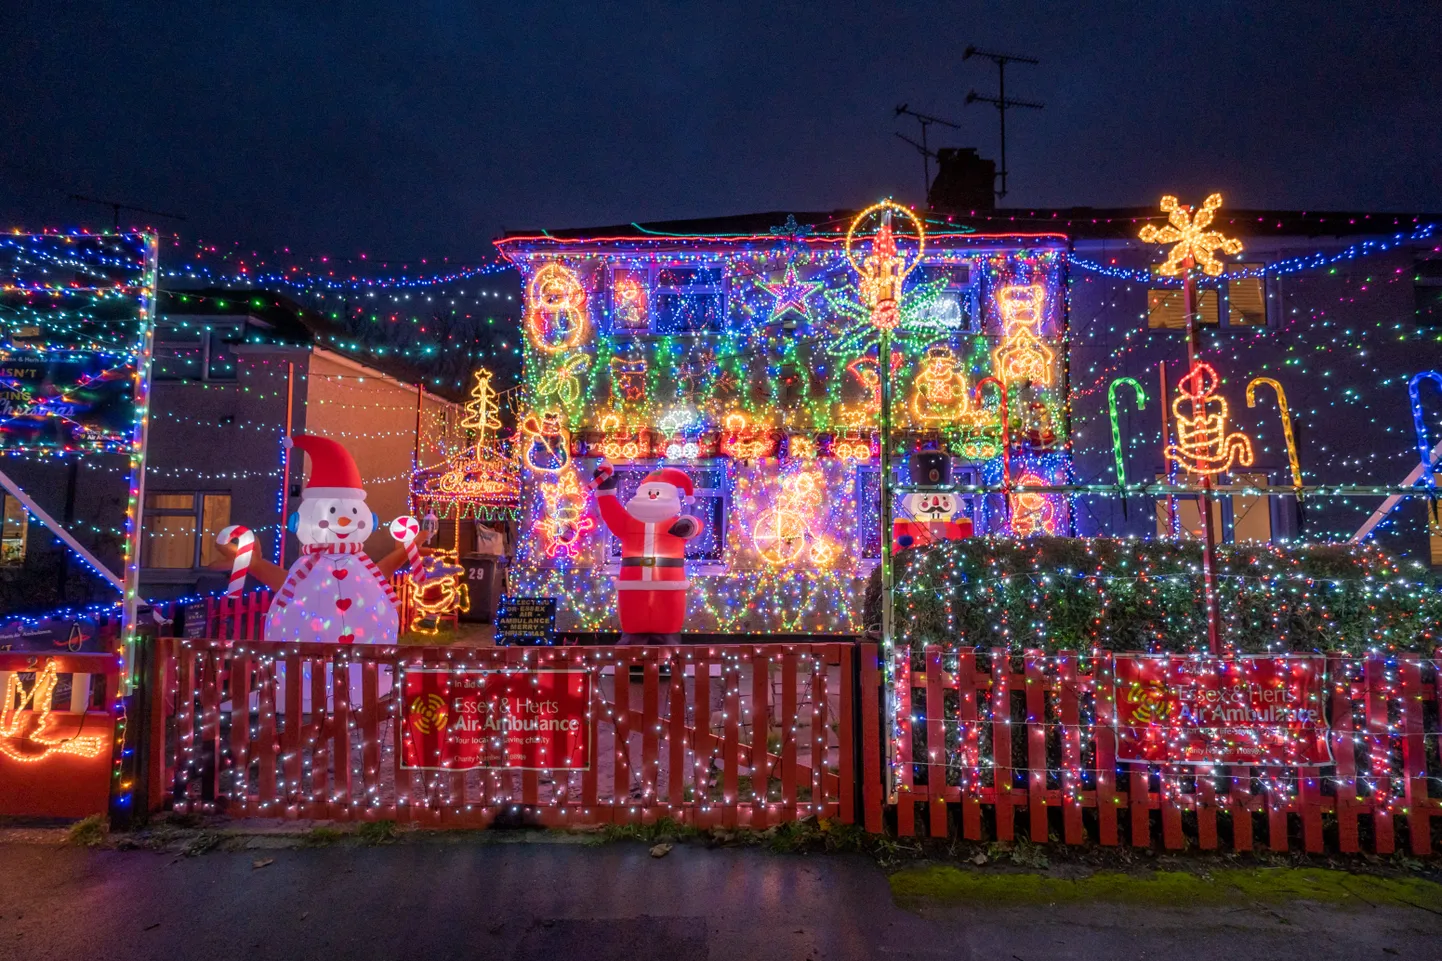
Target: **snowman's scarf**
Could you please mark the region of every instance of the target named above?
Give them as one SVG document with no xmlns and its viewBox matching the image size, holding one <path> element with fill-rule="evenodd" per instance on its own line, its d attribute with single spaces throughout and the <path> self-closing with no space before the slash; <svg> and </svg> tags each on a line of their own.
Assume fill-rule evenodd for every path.
<svg viewBox="0 0 1442 961">
<path fill-rule="evenodd" d="M 326 554 L 344 554 L 359 555 L 359 559 L 384 590 L 387 597 L 394 606 L 399 607 L 399 601 L 389 581 L 370 558 L 364 554 L 362 543 L 302 545 L 302 556 L 290 570 L 285 582 L 276 597 L 273 606 L 278 609 L 284 609 L 293 598 L 295 589 L 310 573 Z"/>
</svg>

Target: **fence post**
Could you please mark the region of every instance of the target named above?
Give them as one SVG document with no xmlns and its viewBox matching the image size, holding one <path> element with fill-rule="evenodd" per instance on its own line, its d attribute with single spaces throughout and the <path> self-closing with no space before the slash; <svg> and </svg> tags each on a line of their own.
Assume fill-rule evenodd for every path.
<svg viewBox="0 0 1442 961">
<path fill-rule="evenodd" d="M 880 675 L 878 646 L 874 643 L 865 643 L 858 646 L 858 656 L 860 664 L 860 696 L 858 704 L 861 722 L 862 775 L 864 824 L 869 833 L 883 833 L 884 776 L 882 765 Z"/>
</svg>

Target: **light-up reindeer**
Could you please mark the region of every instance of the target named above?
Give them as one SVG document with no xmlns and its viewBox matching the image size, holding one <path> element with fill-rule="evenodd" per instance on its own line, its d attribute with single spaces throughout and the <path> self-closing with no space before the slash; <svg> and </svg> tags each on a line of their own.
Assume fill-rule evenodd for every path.
<svg viewBox="0 0 1442 961">
<path fill-rule="evenodd" d="M 1176 424 L 1177 443 L 1168 445 L 1166 453 L 1168 458 L 1191 473 L 1206 476 L 1228 471 L 1235 462 L 1249 467 L 1253 462 L 1251 439 L 1241 432 L 1226 433 L 1229 406 L 1225 398 L 1216 395 L 1219 378 L 1214 368 L 1204 362 L 1197 365 L 1177 383 L 1178 393 L 1171 406 Z"/>
</svg>

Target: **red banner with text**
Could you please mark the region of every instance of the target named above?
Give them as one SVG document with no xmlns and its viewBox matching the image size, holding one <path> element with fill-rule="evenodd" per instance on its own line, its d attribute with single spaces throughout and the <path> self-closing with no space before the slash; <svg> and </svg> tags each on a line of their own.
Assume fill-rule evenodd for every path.
<svg viewBox="0 0 1442 961">
<path fill-rule="evenodd" d="M 473 770 L 478 769 L 586 770 L 590 767 L 592 675 L 585 671 L 503 671 L 411 669 L 404 673 L 402 700 L 403 767 L 413 769 Z"/>
<path fill-rule="evenodd" d="M 1324 657 L 1312 655 L 1216 657 L 1117 655 L 1115 659 L 1115 693 L 1118 760 L 1155 763 L 1309 766 L 1332 763 L 1324 706 Z"/>
</svg>

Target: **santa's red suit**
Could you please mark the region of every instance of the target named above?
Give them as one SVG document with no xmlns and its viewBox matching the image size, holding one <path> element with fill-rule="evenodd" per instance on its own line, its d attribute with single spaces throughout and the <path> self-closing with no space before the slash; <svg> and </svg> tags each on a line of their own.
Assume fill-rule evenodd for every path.
<svg viewBox="0 0 1442 961">
<path fill-rule="evenodd" d="M 622 557 L 617 583 L 619 612 L 623 641 L 627 635 L 678 635 L 684 625 L 688 584 L 685 567 L 685 544 L 702 532 L 702 522 L 696 517 L 680 514 L 684 501 L 695 495 L 692 480 L 683 472 L 674 468 L 658 468 L 643 479 L 634 497 L 623 507 L 618 498 L 619 479 L 609 463 L 604 460 L 595 472 L 597 506 L 604 524 L 621 543 Z"/>
</svg>

